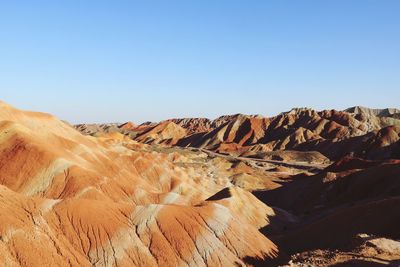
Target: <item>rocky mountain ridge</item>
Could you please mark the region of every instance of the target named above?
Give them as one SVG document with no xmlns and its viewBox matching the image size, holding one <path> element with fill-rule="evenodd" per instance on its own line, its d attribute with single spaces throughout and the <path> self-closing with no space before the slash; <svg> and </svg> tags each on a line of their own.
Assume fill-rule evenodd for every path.
<svg viewBox="0 0 400 267">
<path fill-rule="evenodd" d="M 394 146 L 392 154 L 380 154 L 387 158 L 398 154 L 398 138 L 400 122 L 397 118 L 400 114 L 398 109 L 370 109 L 362 107 L 354 107 L 341 111 L 331 110 L 317 111 L 306 108 L 296 108 L 273 117 L 269 118 L 258 115 L 247 115 L 239 114 L 228 116 L 222 116 L 214 120 L 202 118 L 173 119 L 157 123 L 146 123 L 128 130 L 119 128 L 112 124 L 108 128 L 100 125 L 97 132 L 92 130 L 89 134 L 106 134 L 113 131 L 128 135 L 134 140 L 148 144 L 161 144 L 185 147 L 192 147 L 205 149 L 227 154 L 242 155 L 260 157 L 264 154 L 274 151 L 292 150 L 303 151 L 317 151 L 334 160 L 346 155 L 350 151 L 342 148 L 342 144 L 354 143 L 351 153 L 359 156 L 368 155 L 366 145 L 371 139 L 382 139 L 375 142 L 378 146 Z M 86 135 L 85 127 L 78 125 L 77 129 Z M 338 151 L 331 151 L 333 146 L 338 147 Z"/>
</svg>

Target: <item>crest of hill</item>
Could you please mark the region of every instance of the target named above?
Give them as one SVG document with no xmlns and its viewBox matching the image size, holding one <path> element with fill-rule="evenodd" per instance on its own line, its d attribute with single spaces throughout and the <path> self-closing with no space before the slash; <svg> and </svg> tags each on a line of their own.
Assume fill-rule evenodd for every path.
<svg viewBox="0 0 400 267">
<path fill-rule="evenodd" d="M 203 147 L 213 150 L 217 149 L 224 144 L 235 144 L 243 147 L 247 147 L 260 144 L 266 145 L 265 147 L 271 150 L 294 149 L 300 144 L 310 142 L 315 140 L 336 139 L 342 139 L 365 134 L 368 132 L 369 128 L 366 124 L 358 120 L 348 113 L 333 110 L 318 112 L 314 110 L 305 108 L 298 108 L 271 118 L 267 118 L 260 116 L 255 116 L 237 115 L 225 117 L 221 117 L 219 121 L 227 121 L 211 131 L 194 137 L 190 136 L 182 140 L 177 144 L 185 146 Z"/>
<path fill-rule="evenodd" d="M 221 144 L 228 143 L 234 143 L 241 146 L 257 142 L 264 134 L 266 119 L 257 117 L 239 114 L 237 115 L 229 116 L 218 118 L 216 124 L 221 125 L 220 126 L 207 133 L 195 136 L 190 136 L 181 140 L 177 145 L 198 147 L 212 149 L 217 149 Z"/>
<path fill-rule="evenodd" d="M 132 122 L 127 122 L 125 123 L 120 125 L 117 127 L 123 130 L 131 130 L 131 131 L 136 129 L 139 126 Z"/>
<path fill-rule="evenodd" d="M 365 107 L 361 107 L 357 106 L 346 110 L 356 118 L 367 123 L 371 130 L 375 130 L 389 126 L 400 125 L 400 110 L 394 108 L 376 109 L 370 109 Z"/>
<path fill-rule="evenodd" d="M 188 134 L 193 134 L 198 133 L 207 132 L 213 129 L 212 121 L 206 118 L 184 118 L 180 119 L 174 119 L 168 120 L 178 125 L 187 130 Z"/>
<path fill-rule="evenodd" d="M 239 119 L 248 118 L 263 118 L 263 116 L 261 115 L 249 115 L 238 113 L 237 114 L 229 115 L 224 115 L 219 117 L 212 122 L 213 128 L 215 128 L 220 127 L 220 126 L 229 122 L 234 121 Z"/>
<path fill-rule="evenodd" d="M 232 115 L 227 115 L 219 117 L 214 120 L 211 120 L 207 118 L 185 118 L 171 119 L 166 121 L 171 121 L 182 127 L 187 130 L 189 135 L 192 134 L 208 132 L 213 130 L 219 127 L 224 124 L 237 119 L 247 117 L 245 118 L 262 117 L 259 115 L 251 115 L 237 114 Z"/>
<path fill-rule="evenodd" d="M 120 132 L 120 130 L 119 123 L 111 123 L 97 124 L 93 123 L 95 124 L 79 124 L 74 126 L 77 130 L 86 135 L 95 135 L 111 133 Z"/>
<path fill-rule="evenodd" d="M 160 144 L 175 145 L 179 140 L 183 138 L 187 135 L 187 131 L 183 128 L 175 123 L 171 121 L 166 121 L 151 127 L 136 137 L 135 140 L 146 144 Z"/>
<path fill-rule="evenodd" d="M 361 106 L 354 106 L 356 107 L 352 107 L 345 110 L 347 112 L 355 114 L 363 114 L 371 116 L 384 117 L 391 117 L 396 114 L 400 114 L 400 110 L 395 108 L 374 109 L 373 109 Z"/>
</svg>

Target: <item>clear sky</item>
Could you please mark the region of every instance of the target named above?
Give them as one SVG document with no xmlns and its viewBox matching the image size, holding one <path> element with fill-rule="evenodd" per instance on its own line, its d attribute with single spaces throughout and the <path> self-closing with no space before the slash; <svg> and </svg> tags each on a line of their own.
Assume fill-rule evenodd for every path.
<svg viewBox="0 0 400 267">
<path fill-rule="evenodd" d="M 213 118 L 223 114 L 239 113 L 273 115 L 293 107 L 306 106 L 318 109 L 333 108 L 340 109 L 356 105 L 375 107 L 400 107 L 400 1 L 396 0 L 270 0 L 154 0 L 128 1 L 110 0 L 26 1 L 0 1 L 0 99 L 20 108 L 48 112 L 72 122 L 155 121 L 173 117 L 203 116 Z"/>
</svg>

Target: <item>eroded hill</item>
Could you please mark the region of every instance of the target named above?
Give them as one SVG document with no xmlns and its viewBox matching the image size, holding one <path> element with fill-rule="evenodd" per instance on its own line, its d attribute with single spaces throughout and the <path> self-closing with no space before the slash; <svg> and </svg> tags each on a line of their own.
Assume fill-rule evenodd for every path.
<svg viewBox="0 0 400 267">
<path fill-rule="evenodd" d="M 245 265 L 247 259 L 268 260 L 276 257 L 278 253 L 276 245 L 258 231 L 267 224 L 274 211 L 246 191 L 235 186 L 232 182 L 235 175 L 245 174 L 237 164 L 224 159 L 212 158 L 201 152 L 186 150 L 166 151 L 114 136 L 96 138 L 82 135 L 74 129 L 50 115 L 20 111 L 2 102 L 0 110 L 0 261 L 7 266 L 132 266 L 222 265 L 227 266 L 236 264 Z M 263 182 L 257 169 L 246 169 L 247 178 L 258 182 L 262 188 L 278 186 L 271 182 Z M 206 200 L 225 188 L 235 191 L 227 202 Z M 250 202 L 254 209 L 250 209 L 245 217 L 239 211 L 244 202 Z"/>
<path fill-rule="evenodd" d="M 204 118 L 180 119 L 174 119 L 156 123 L 147 123 L 128 130 L 121 130 L 120 132 L 132 139 L 142 143 L 172 145 L 183 147 L 194 147 L 230 155 L 261 158 L 269 157 L 271 152 L 288 151 L 301 151 L 306 152 L 315 151 L 332 160 L 337 160 L 347 155 L 357 156 L 372 159 L 386 159 L 400 157 L 400 120 L 396 117 L 400 114 L 397 109 L 370 109 L 362 107 L 353 107 L 345 111 L 327 110 L 318 112 L 307 108 L 297 108 L 274 117 L 251 116 L 239 114 L 230 116 L 223 116 L 213 121 Z M 105 127 L 99 124 L 97 134 L 107 134 L 110 129 L 101 130 Z M 80 124 L 77 129 L 87 133 Z M 118 126 L 113 130 L 118 131 Z"/>
<path fill-rule="evenodd" d="M 397 247 L 400 236 L 399 225 L 400 172 L 399 123 L 396 109 L 372 110 L 358 107 L 344 111 L 331 110 L 318 112 L 310 109 L 294 109 L 271 118 L 243 115 L 223 116 L 213 121 L 206 119 L 175 119 L 162 122 L 137 125 L 133 123 L 71 126 L 48 114 L 22 111 L 0 102 L 0 266 L 258 266 L 305 265 L 330 266 L 354 262 L 388 264 L 396 264 L 400 258 Z"/>
</svg>

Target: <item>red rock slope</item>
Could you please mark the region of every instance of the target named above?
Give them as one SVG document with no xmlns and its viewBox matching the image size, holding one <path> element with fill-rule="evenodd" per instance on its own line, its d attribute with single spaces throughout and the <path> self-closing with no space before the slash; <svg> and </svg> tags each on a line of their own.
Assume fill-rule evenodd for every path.
<svg viewBox="0 0 400 267">
<path fill-rule="evenodd" d="M 179 154 L 157 152 L 135 142 L 110 138 L 97 138 L 84 136 L 66 124 L 47 114 L 20 111 L 2 102 L 0 108 L 0 262 L 7 266 L 177 266 L 181 265 L 218 266 L 246 265 L 246 259 L 251 258 L 266 260 L 276 257 L 277 247 L 257 230 L 267 224 L 271 209 L 250 195 L 237 190 L 230 202 L 204 201 L 230 184 L 228 176 L 210 177 L 208 167 L 198 171 L 184 166 L 183 162 L 191 162 L 192 158 Z M 243 217 L 239 211 L 242 202 L 250 198 L 254 201 L 248 205 L 258 207 L 250 210 Z M 209 165 L 215 173 L 218 166 Z"/>
</svg>

